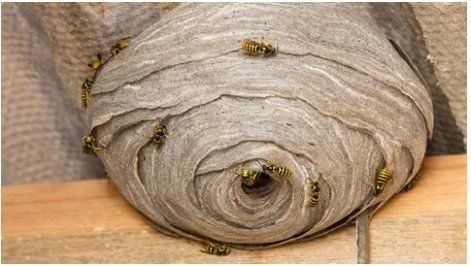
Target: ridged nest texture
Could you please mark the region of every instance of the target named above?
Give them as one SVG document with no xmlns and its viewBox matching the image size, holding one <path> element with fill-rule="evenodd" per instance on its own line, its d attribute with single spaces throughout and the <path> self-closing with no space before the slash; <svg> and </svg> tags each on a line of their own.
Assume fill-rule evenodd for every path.
<svg viewBox="0 0 471 266">
<path fill-rule="evenodd" d="M 432 103 L 429 94 L 409 66 L 377 28 L 361 4 L 206 4 L 183 4 L 138 36 L 131 39 L 128 47 L 103 67 L 92 89 L 90 130 L 103 148 L 98 154 L 107 172 L 127 200 L 148 218 L 155 227 L 164 233 L 202 240 L 210 239 L 243 248 L 264 248 L 321 235 L 349 222 L 364 210 L 373 211 L 408 183 L 419 169 L 433 125 Z M 245 189 L 236 173 L 241 163 L 245 168 L 261 170 L 259 163 L 270 159 L 293 170 L 291 178 L 271 177 L 262 187 Z M 263 58 L 245 55 L 238 40 L 261 38 L 279 48 L 275 56 Z M 392 177 L 384 192 L 378 197 L 371 196 L 376 176 L 382 167 L 387 167 Z M 154 123 L 167 125 L 169 137 L 159 147 L 151 142 Z M 312 208 L 306 205 L 309 196 L 308 179 L 319 181 L 319 203 Z"/>
</svg>

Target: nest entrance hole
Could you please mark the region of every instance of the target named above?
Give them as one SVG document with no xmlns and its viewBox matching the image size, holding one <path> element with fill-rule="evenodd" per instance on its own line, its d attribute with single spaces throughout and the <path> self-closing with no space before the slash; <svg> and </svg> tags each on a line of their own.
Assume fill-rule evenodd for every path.
<svg viewBox="0 0 471 266">
<path fill-rule="evenodd" d="M 264 173 L 261 173 L 259 177 L 256 181 L 252 186 L 249 186 L 243 183 L 241 183 L 242 189 L 246 194 L 256 196 L 263 196 L 270 192 L 273 182 L 272 178 L 268 174 Z"/>
</svg>

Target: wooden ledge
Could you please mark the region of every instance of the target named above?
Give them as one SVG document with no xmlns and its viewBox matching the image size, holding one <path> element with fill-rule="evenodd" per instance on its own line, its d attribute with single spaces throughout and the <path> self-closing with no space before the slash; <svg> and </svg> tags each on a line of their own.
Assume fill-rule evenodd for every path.
<svg viewBox="0 0 471 266">
<path fill-rule="evenodd" d="M 308 242 L 293 244 L 269 250 L 257 251 L 234 250 L 229 257 L 212 256 L 200 252 L 200 243 L 181 238 L 173 238 L 154 231 L 122 197 L 109 180 L 92 180 L 58 184 L 40 184 L 2 186 L 2 263 L 131 263 L 328 263 L 355 263 L 356 255 L 355 227 L 347 226 L 325 236 Z M 432 156 L 425 160 L 423 176 L 411 191 L 399 194 L 382 208 L 373 218 L 371 225 L 371 263 L 466 263 L 466 155 Z"/>
</svg>

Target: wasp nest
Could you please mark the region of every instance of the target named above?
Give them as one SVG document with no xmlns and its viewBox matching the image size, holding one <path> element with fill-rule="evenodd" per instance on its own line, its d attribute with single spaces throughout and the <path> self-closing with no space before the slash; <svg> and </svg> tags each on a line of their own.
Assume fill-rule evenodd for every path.
<svg viewBox="0 0 471 266">
<path fill-rule="evenodd" d="M 432 106 L 429 94 L 409 66 L 385 37 L 378 30 L 360 4 L 207 4 L 183 4 L 138 36 L 130 39 L 128 47 L 106 63 L 91 89 L 91 131 L 102 148 L 98 153 L 109 175 L 125 198 L 149 219 L 156 228 L 167 234 L 184 236 L 199 240 L 213 240 L 244 248 L 264 248 L 318 236 L 349 222 L 365 210 L 374 211 L 409 182 L 419 169 L 433 125 Z M 235 174 L 241 164 L 246 169 L 261 170 L 260 163 L 270 160 L 291 169 L 292 175 L 288 178 L 264 175 L 265 181 L 255 187 L 244 186 L 239 175 Z M 277 47 L 276 55 L 269 57 L 257 57 L 242 53 L 239 40 L 261 38 Z M 377 174 L 384 167 L 388 168 L 391 178 L 383 192 L 375 197 L 372 192 Z M 165 125 L 169 137 L 157 146 L 152 140 L 156 124 Z M 309 205 L 310 185 L 315 181 L 318 188 L 318 203 Z"/>
</svg>

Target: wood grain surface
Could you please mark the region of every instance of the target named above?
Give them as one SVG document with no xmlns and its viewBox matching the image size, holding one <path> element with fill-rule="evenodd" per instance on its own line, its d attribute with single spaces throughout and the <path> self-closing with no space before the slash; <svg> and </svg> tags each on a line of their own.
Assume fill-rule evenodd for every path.
<svg viewBox="0 0 471 266">
<path fill-rule="evenodd" d="M 355 230 L 354 226 L 347 226 L 318 239 L 261 251 L 234 250 L 229 257 L 212 256 L 200 252 L 201 244 L 181 238 L 170 237 L 154 231 L 143 219 L 120 195 L 108 179 L 57 184 L 43 184 L 2 186 L 2 263 L 61 263 L 130 263 L 288 263 L 356 263 Z M 371 263 L 466 263 L 466 155 L 426 157 L 423 176 L 409 192 L 399 194 L 383 207 L 373 218 L 371 225 Z"/>
</svg>

